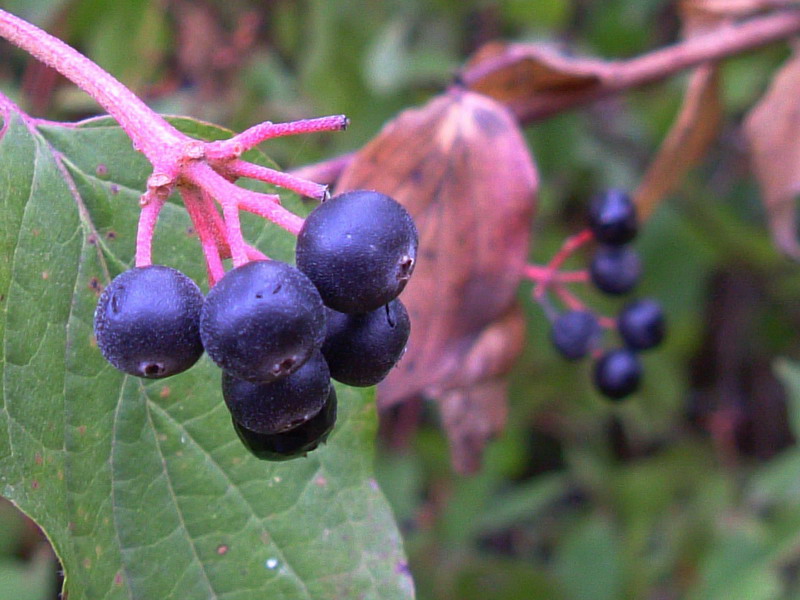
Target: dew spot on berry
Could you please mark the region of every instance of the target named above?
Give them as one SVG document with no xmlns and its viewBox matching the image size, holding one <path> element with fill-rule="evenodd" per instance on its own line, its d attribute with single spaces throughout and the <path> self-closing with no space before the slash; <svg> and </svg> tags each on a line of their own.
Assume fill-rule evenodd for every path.
<svg viewBox="0 0 800 600">
<path fill-rule="evenodd" d="M 274 289 L 272 291 L 272 295 L 276 294 L 280 292 L 283 286 L 282 283 L 278 283 Z"/>
</svg>

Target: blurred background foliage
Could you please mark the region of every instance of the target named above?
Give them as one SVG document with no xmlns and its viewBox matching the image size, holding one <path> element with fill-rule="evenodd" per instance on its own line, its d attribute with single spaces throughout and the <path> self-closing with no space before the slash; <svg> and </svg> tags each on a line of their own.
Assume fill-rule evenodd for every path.
<svg viewBox="0 0 800 600">
<path fill-rule="evenodd" d="M 787 51 L 780 44 L 727 61 L 724 70 L 725 127 L 708 157 L 656 211 L 637 243 L 647 269 L 640 294 L 660 298 L 670 319 L 667 344 L 645 356 L 646 374 L 642 392 L 627 402 L 611 406 L 591 389 L 588 364 L 565 364 L 548 344 L 548 322 L 524 285 L 519 294 L 528 315 L 528 345 L 513 375 L 509 428 L 490 447 L 481 474 L 466 478 L 453 475 L 434 409 L 424 407 L 421 426 L 403 444 L 389 433 L 383 438 L 376 473 L 403 529 L 419 599 L 699 599 L 756 600 L 800 597 L 800 450 L 794 444 L 800 432 L 800 269 L 777 254 L 766 232 L 764 214 L 749 168 L 740 126 L 743 114 L 759 98 Z M 293 168 L 357 149 L 403 108 L 417 105 L 448 86 L 457 67 L 482 43 L 494 39 L 550 42 L 573 52 L 610 58 L 631 57 L 677 40 L 680 25 L 674 2 L 666 0 L 550 0 L 546 1 L 376 0 L 2 0 L 0 6 L 34 22 L 82 50 L 162 112 L 190 115 L 239 130 L 257 122 L 346 112 L 353 122 L 349 132 L 274 140 L 265 149 L 283 168 Z M 587 198 L 606 186 L 633 188 L 671 123 L 682 97 L 686 77 L 681 76 L 531 125 L 525 129 L 542 177 L 532 261 L 547 262 L 566 236 L 582 228 Z M 0 47 L 0 88 L 35 116 L 70 121 L 97 113 L 90 98 L 22 53 L 2 43 Z M 7 505 L 0 506 L 0 596 L 22 600 L 54 597 L 56 567 L 29 524 Z M 601 312 L 613 315 L 618 305 L 589 292 L 582 296 Z M 579 255 L 568 265 L 580 269 L 586 258 Z"/>
</svg>

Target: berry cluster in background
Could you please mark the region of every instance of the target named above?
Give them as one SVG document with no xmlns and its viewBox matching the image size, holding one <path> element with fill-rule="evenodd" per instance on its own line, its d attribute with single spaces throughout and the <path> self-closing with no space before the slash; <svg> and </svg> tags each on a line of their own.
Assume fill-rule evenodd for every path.
<svg viewBox="0 0 800 600">
<path fill-rule="evenodd" d="M 635 206 L 628 194 L 620 190 L 612 189 L 596 195 L 589 205 L 587 229 L 567 240 L 561 250 L 547 267 L 529 266 L 525 274 L 537 283 L 533 296 L 543 307 L 551 323 L 550 339 L 557 352 L 567 360 L 577 361 L 591 355 L 593 362 L 592 378 L 595 386 L 604 396 L 617 401 L 636 392 L 640 387 L 643 371 L 639 353 L 657 346 L 663 341 L 666 331 L 664 311 L 658 301 L 648 298 L 630 300 L 622 306 L 615 319 L 597 315 L 566 289 L 565 283 L 590 283 L 601 293 L 612 296 L 623 296 L 633 291 L 642 276 L 642 263 L 631 243 L 636 237 L 638 226 Z M 573 251 L 592 240 L 596 245 L 587 272 L 560 272 L 560 266 Z M 551 286 L 566 308 L 559 313 L 545 294 Z M 621 343 L 609 345 L 604 343 L 604 330 L 616 330 Z"/>
<path fill-rule="evenodd" d="M 357 190 L 334 197 L 312 210 L 299 231 L 296 249 L 297 268 L 276 260 L 251 260 L 228 271 L 204 297 L 197 284 L 177 270 L 160 265 L 138 266 L 117 276 L 101 295 L 93 320 L 99 349 L 110 364 L 127 374 L 147 378 L 161 378 L 181 373 L 196 363 L 204 351 L 222 370 L 222 395 L 231 415 L 234 429 L 246 447 L 258 458 L 280 460 L 301 456 L 325 441 L 335 422 L 337 399 L 331 378 L 352 386 L 372 386 L 382 380 L 401 357 L 411 329 L 408 314 L 398 298 L 414 270 L 419 235 L 409 213 L 392 198 L 372 191 Z"/>
</svg>

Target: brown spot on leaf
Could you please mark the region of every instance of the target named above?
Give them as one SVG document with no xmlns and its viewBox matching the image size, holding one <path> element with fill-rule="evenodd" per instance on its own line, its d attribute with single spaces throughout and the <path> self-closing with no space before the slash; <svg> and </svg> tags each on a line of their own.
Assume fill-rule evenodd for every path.
<svg viewBox="0 0 800 600">
<path fill-rule="evenodd" d="M 104 177 L 108 175 L 108 167 L 104 164 L 99 164 L 96 168 L 96 175 L 99 177 Z"/>
<path fill-rule="evenodd" d="M 108 240 L 112 240 L 116 239 L 117 235 L 115 231 L 111 230 L 110 230 L 106 233 L 106 237 Z"/>
<path fill-rule="evenodd" d="M 44 461 L 42 455 L 38 452 L 36 452 L 34 456 L 34 460 L 36 465 L 42 465 Z"/>
<path fill-rule="evenodd" d="M 230 548 L 226 545 L 222 544 L 217 547 L 216 551 L 218 555 L 223 555 L 227 553 L 229 549 Z"/>
<path fill-rule="evenodd" d="M 96 235 L 92 234 L 91 234 L 87 236 L 87 243 L 91 245 L 96 245 L 97 241 L 97 239 Z"/>
<path fill-rule="evenodd" d="M 117 195 L 119 192 L 119 186 L 113 183 L 109 186 L 109 190 L 112 195 Z"/>
<path fill-rule="evenodd" d="M 122 586 L 123 584 L 123 577 L 121 572 L 117 572 L 114 577 L 114 585 L 118 586 Z"/>
<path fill-rule="evenodd" d="M 162 398 L 166 398 L 170 395 L 171 391 L 170 387 L 165 385 L 161 389 L 158 395 Z"/>
<path fill-rule="evenodd" d="M 102 285 L 97 277 L 91 277 L 87 286 L 91 289 L 99 296 L 102 291 Z"/>
<path fill-rule="evenodd" d="M 383 128 L 382 132 L 356 155 L 340 177 L 337 192 L 352 189 L 375 189 L 394 197 L 410 211 L 420 232 L 420 249 L 415 272 L 401 298 L 412 316 L 411 335 L 404 358 L 379 387 L 379 406 L 383 411 L 423 394 L 445 400 L 455 390 L 471 400 L 463 405 L 471 411 L 470 417 L 445 423 L 456 467 L 468 471 L 476 464 L 456 454 L 469 450 L 479 457 L 482 445 L 502 425 L 506 409 L 499 384 L 489 389 L 486 403 L 472 396 L 472 386 L 480 397 L 484 381 L 495 381 L 510 369 L 522 345 L 510 344 L 501 352 L 483 339 L 501 321 L 509 340 L 522 331 L 522 320 L 508 317 L 514 306 L 521 270 L 527 259 L 537 183 L 536 168 L 514 117 L 502 105 L 481 95 L 461 90 L 437 97 L 422 108 L 405 111 Z M 484 420 L 489 426 L 477 426 Z"/>
<path fill-rule="evenodd" d="M 31 483 L 31 487 L 33 490 L 37 490 L 38 489 L 40 485 L 38 480 L 32 480 Z"/>
<path fill-rule="evenodd" d="M 82 425 L 78 427 L 78 431 L 80 435 L 85 435 L 87 430 L 87 427 L 84 425 Z"/>
</svg>

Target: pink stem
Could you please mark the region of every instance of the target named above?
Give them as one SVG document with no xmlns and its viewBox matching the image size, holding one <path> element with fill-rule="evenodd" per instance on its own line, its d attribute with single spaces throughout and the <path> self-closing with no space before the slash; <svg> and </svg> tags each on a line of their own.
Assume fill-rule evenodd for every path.
<svg viewBox="0 0 800 600">
<path fill-rule="evenodd" d="M 302 179 L 293 175 L 244 161 L 238 160 L 227 166 L 225 171 L 237 177 L 244 177 L 270 183 L 295 192 L 304 196 L 318 200 L 323 200 L 328 194 L 328 187 L 308 180 Z"/>
<path fill-rule="evenodd" d="M 280 123 L 264 122 L 254 126 L 228 139 L 209 143 L 207 149 L 207 156 L 211 159 L 228 159 L 238 157 L 244 152 L 255 147 L 261 142 L 278 137 L 326 131 L 338 131 L 346 129 L 349 122 L 344 115 L 331 116 Z"/>
<path fill-rule="evenodd" d="M 298 235 L 302 227 L 304 220 L 291 212 L 274 203 L 265 203 L 260 201 L 256 198 L 248 198 L 246 197 L 241 199 L 239 205 L 240 209 L 260 216 L 269 220 L 278 225 L 293 235 Z"/>
<path fill-rule="evenodd" d="M 209 282 L 209 287 L 213 287 L 225 274 L 216 239 L 210 223 L 205 214 L 202 197 L 202 192 L 196 188 L 182 187 L 180 191 L 184 204 L 198 234 L 205 259 Z"/>
<path fill-rule="evenodd" d="M 572 254 L 576 250 L 593 239 L 593 234 L 587 229 L 566 239 L 560 250 L 548 264 L 546 268 L 550 274 L 541 278 L 534 291 L 534 297 L 542 297 L 546 292 L 547 288 L 554 279 L 556 273 L 561 266 Z"/>
<path fill-rule="evenodd" d="M 179 148 L 180 142 L 189 139 L 169 124 L 115 78 L 84 56 L 63 42 L 31 24 L 5 11 L 0 9 L 0 35 L 56 70 L 85 91 L 116 119 L 131 139 L 135 147 L 142 152 L 154 166 L 165 162 L 165 147 Z"/>
<path fill-rule="evenodd" d="M 569 271 L 558 271 L 553 273 L 549 267 L 536 265 L 526 265 L 523 269 L 523 276 L 527 279 L 536 282 L 547 280 L 562 283 L 583 283 L 588 281 L 589 278 L 587 270 Z"/>
<path fill-rule="evenodd" d="M 237 251 L 235 247 L 239 243 L 230 234 L 237 235 L 241 240 L 241 232 L 238 228 L 238 213 L 235 218 L 235 222 L 229 222 L 229 217 L 233 218 L 231 206 L 260 215 L 296 235 L 302 226 L 304 220 L 278 204 L 274 195 L 260 194 L 238 187 L 217 173 L 208 164 L 195 162 L 187 165 L 185 171 L 187 178 L 195 184 L 205 189 L 223 206 L 223 213 L 228 229 L 228 237 L 235 264 L 237 259 Z M 229 205 L 227 214 L 225 210 L 225 205 Z M 238 234 L 231 229 L 232 224 Z M 243 251 L 239 259 L 244 257 Z M 243 248 L 239 244 L 239 251 Z"/>
<path fill-rule="evenodd" d="M 135 267 L 144 267 L 152 265 L 152 240 L 158 216 L 167 199 L 160 196 L 146 194 L 142 197 L 145 203 L 141 208 L 139 217 L 136 240 L 135 263 Z"/>
<path fill-rule="evenodd" d="M 203 213 L 207 221 L 207 224 L 213 235 L 221 258 L 223 259 L 231 257 L 231 252 L 226 233 L 226 229 L 224 221 L 222 217 L 219 213 L 210 194 L 203 190 L 201 197 L 203 209 Z"/>
<path fill-rule="evenodd" d="M 269 257 L 256 248 L 250 245 L 246 245 L 246 249 L 247 255 L 249 260 L 253 261 L 254 260 L 269 260 Z"/>
</svg>

